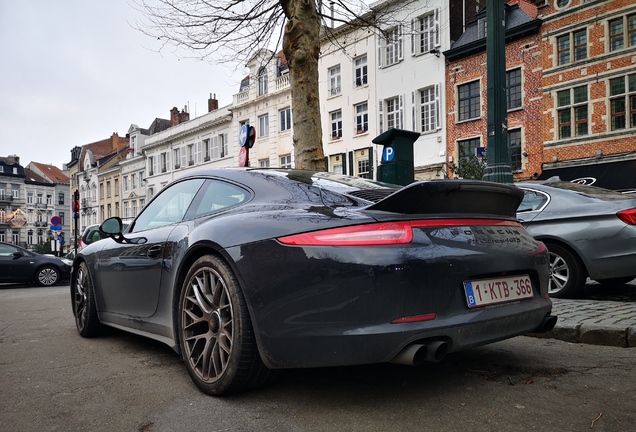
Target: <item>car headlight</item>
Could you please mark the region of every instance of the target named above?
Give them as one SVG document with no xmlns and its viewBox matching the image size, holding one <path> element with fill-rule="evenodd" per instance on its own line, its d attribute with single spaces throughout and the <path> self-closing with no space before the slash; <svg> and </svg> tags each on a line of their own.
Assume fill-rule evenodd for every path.
<svg viewBox="0 0 636 432">
<path fill-rule="evenodd" d="M 72 267 L 73 263 L 71 260 L 64 258 L 60 258 L 62 262 L 70 267 Z"/>
</svg>

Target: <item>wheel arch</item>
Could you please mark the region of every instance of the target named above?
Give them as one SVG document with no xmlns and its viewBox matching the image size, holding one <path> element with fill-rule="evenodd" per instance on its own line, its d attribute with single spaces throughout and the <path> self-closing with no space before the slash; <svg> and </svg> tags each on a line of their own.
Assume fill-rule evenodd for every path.
<svg viewBox="0 0 636 432">
<path fill-rule="evenodd" d="M 577 259 L 585 273 L 586 277 L 589 275 L 588 266 L 585 260 L 579 250 L 569 243 L 564 241 L 560 238 L 552 237 L 535 237 L 535 239 L 543 242 L 548 250 L 549 252 L 549 244 L 554 244 L 566 249 L 573 254 L 573 256 Z"/>
<path fill-rule="evenodd" d="M 236 277 L 243 292 L 250 316 L 250 322 L 253 328 L 259 354 L 263 357 L 261 348 L 262 346 L 260 339 L 259 334 L 256 330 L 256 324 L 254 320 L 254 315 L 250 298 L 245 295 L 245 284 L 241 274 L 233 259 L 227 254 L 223 250 L 218 244 L 210 241 L 201 241 L 190 248 L 185 255 L 181 262 L 175 278 L 175 291 L 173 295 L 172 310 L 172 318 L 173 336 L 177 352 L 181 355 L 180 342 L 178 327 L 179 304 L 184 282 L 188 272 L 196 260 L 206 255 L 213 255 L 222 260 L 230 267 Z"/>
</svg>

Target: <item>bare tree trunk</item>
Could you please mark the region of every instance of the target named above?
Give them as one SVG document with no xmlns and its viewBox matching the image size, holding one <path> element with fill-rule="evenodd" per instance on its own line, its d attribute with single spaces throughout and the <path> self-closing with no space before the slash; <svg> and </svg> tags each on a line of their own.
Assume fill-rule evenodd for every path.
<svg viewBox="0 0 636 432">
<path fill-rule="evenodd" d="M 292 110 L 294 135 L 293 139 L 296 168 L 325 171 L 324 155 L 322 145 L 322 136 L 318 80 L 318 62 L 320 51 L 320 19 L 317 12 L 315 0 L 280 0 L 288 20 L 283 40 L 283 49 L 290 68 L 290 77 L 292 93 Z"/>
</svg>

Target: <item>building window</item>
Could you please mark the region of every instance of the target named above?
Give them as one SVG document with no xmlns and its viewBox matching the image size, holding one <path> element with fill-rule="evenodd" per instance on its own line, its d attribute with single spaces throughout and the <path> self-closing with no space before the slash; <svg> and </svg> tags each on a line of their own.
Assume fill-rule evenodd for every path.
<svg viewBox="0 0 636 432">
<path fill-rule="evenodd" d="M 210 160 L 210 155 L 211 157 L 210 150 L 210 139 L 204 139 L 203 142 L 203 153 L 204 161 L 206 162 Z"/>
<path fill-rule="evenodd" d="M 521 152 L 521 129 L 514 129 L 507 132 L 508 141 L 508 145 L 510 157 L 511 167 L 512 171 L 522 171 Z"/>
<path fill-rule="evenodd" d="M 401 120 L 402 114 L 401 110 L 402 104 L 402 97 L 395 97 L 385 100 L 386 110 L 386 119 L 387 129 L 396 128 L 401 129 Z"/>
<path fill-rule="evenodd" d="M 120 180 L 116 179 L 114 181 L 114 194 L 115 196 L 119 196 L 119 181 Z"/>
<path fill-rule="evenodd" d="M 258 75 L 258 95 L 263 95 L 268 93 L 268 77 L 267 70 L 264 66 L 259 70 Z"/>
<path fill-rule="evenodd" d="M 420 132 L 430 132 L 435 130 L 438 128 L 439 112 L 439 99 L 437 96 L 439 86 L 433 86 L 419 90 L 419 102 L 420 124 Z"/>
<path fill-rule="evenodd" d="M 459 97 L 458 101 L 459 111 L 459 121 L 462 121 L 479 118 L 480 114 L 480 87 L 479 80 L 465 84 L 459 85 L 458 90 Z"/>
<path fill-rule="evenodd" d="M 365 151 L 357 151 L 356 154 L 357 176 L 363 178 L 370 178 L 370 164 L 368 156 L 364 156 Z"/>
<path fill-rule="evenodd" d="M 363 102 L 365 103 L 358 104 L 354 106 L 355 114 L 355 120 L 357 135 L 368 131 L 368 102 Z"/>
<path fill-rule="evenodd" d="M 337 95 L 341 93 L 341 73 L 340 65 L 335 66 L 328 69 L 329 83 L 329 95 L 332 96 Z"/>
<path fill-rule="evenodd" d="M 110 198 L 111 196 L 111 183 L 112 182 L 108 181 L 106 183 L 106 194 L 107 198 Z"/>
<path fill-rule="evenodd" d="M 129 188 L 128 180 L 128 176 L 124 176 L 122 177 L 123 183 L 124 193 L 128 192 Z"/>
<path fill-rule="evenodd" d="M 280 126 L 279 131 L 282 132 L 286 131 L 291 130 L 292 125 L 291 120 L 291 110 L 290 108 L 286 108 L 284 109 L 279 111 L 280 122 Z"/>
<path fill-rule="evenodd" d="M 17 186 L 13 186 L 12 191 L 12 197 L 15 201 L 16 200 L 20 198 L 19 189 L 17 189 Z"/>
<path fill-rule="evenodd" d="M 471 139 L 458 141 L 459 160 L 459 164 L 461 167 L 461 161 L 470 159 L 472 157 L 477 155 L 477 150 L 480 146 L 480 138 L 475 138 Z"/>
<path fill-rule="evenodd" d="M 368 82 L 368 74 L 367 57 L 368 56 L 364 55 L 359 57 L 354 60 L 355 84 L 356 87 L 360 87 L 366 85 Z"/>
<path fill-rule="evenodd" d="M 506 72 L 506 87 L 507 109 L 510 110 L 522 107 L 521 71 L 520 67 L 519 68 Z"/>
<path fill-rule="evenodd" d="M 259 127 L 259 132 L 261 137 L 264 137 L 269 135 L 269 117 L 266 113 L 266 115 L 260 116 L 258 117 Z"/>
<path fill-rule="evenodd" d="M 636 46 L 636 14 L 627 16 L 618 18 L 609 21 L 609 45 L 610 51 L 614 51 L 625 48 L 627 46 Z"/>
<path fill-rule="evenodd" d="M 576 61 L 587 59 L 587 30 L 583 29 L 557 37 L 557 64 L 562 65 L 571 63 L 573 58 Z"/>
<path fill-rule="evenodd" d="M 177 148 L 173 150 L 174 165 L 174 169 L 178 169 L 181 168 L 181 149 L 179 148 Z"/>
<path fill-rule="evenodd" d="M 331 136 L 332 140 L 340 139 L 342 136 L 342 114 L 341 109 L 330 113 L 331 129 Z"/>
<path fill-rule="evenodd" d="M 65 203 L 65 194 L 63 192 L 59 192 L 61 193 L 58 193 L 58 205 L 64 205 Z"/>
<path fill-rule="evenodd" d="M 33 192 L 28 192 L 27 195 L 27 204 L 33 204 L 34 202 L 34 196 Z"/>
<path fill-rule="evenodd" d="M 611 117 L 611 130 L 619 130 L 627 128 L 632 128 L 636 127 L 636 74 L 629 75 L 609 80 L 609 86 Z"/>
<path fill-rule="evenodd" d="M 259 167 L 262 168 L 268 168 L 270 165 L 270 163 L 269 159 L 263 159 L 259 160 Z"/>
<path fill-rule="evenodd" d="M 437 10 L 433 13 L 431 13 L 418 18 L 412 22 L 413 30 L 412 48 L 415 55 L 427 54 L 434 50 L 439 44 L 439 26 L 437 18 L 438 14 Z"/>
<path fill-rule="evenodd" d="M 570 1 L 571 0 L 556 0 L 556 5 L 558 8 L 562 8 L 568 5 Z"/>
<path fill-rule="evenodd" d="M 291 155 L 285 155 L 280 157 L 280 167 L 283 168 L 292 168 L 292 162 Z"/>
<path fill-rule="evenodd" d="M 402 42 L 402 26 L 396 26 L 384 32 L 384 36 L 381 40 L 380 53 L 380 66 L 389 66 L 397 63 L 403 59 Z"/>
<path fill-rule="evenodd" d="M 568 138 L 572 136 L 588 135 L 588 103 L 587 86 L 585 85 L 557 92 L 557 105 L 559 138 Z"/>
</svg>

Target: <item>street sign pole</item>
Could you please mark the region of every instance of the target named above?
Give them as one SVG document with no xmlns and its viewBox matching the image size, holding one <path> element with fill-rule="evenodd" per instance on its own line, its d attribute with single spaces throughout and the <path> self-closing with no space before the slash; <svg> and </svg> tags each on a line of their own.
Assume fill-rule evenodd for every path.
<svg viewBox="0 0 636 432">
<path fill-rule="evenodd" d="M 500 0 L 487 0 L 486 4 L 487 26 L 487 136 L 487 164 L 484 171 L 483 180 L 501 183 L 513 183 L 513 179 L 508 145 L 507 132 L 506 64 L 505 37 L 505 3 Z"/>
</svg>

